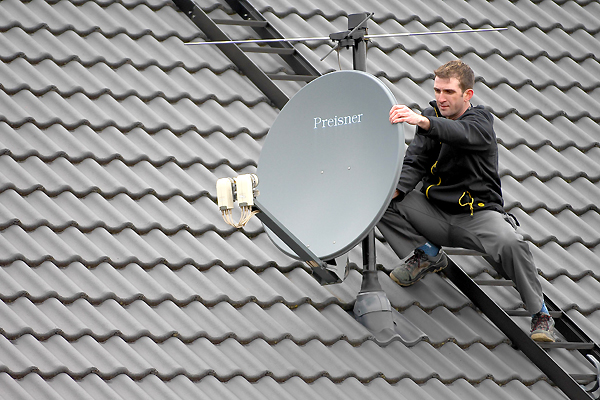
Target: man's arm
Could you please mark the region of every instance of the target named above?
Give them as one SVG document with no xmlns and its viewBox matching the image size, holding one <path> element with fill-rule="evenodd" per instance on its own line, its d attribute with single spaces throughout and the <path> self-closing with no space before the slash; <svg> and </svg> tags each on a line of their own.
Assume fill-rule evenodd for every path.
<svg viewBox="0 0 600 400">
<path fill-rule="evenodd" d="M 418 133 L 444 143 L 448 143 L 458 148 L 473 150 L 484 150 L 495 144 L 496 138 L 493 127 L 493 117 L 489 113 L 481 109 L 466 113 L 460 118 L 456 120 L 452 120 L 444 118 L 432 118 L 429 131 L 422 131 Z"/>
<path fill-rule="evenodd" d="M 490 144 L 494 143 L 496 139 L 493 129 L 493 118 L 490 113 L 480 109 L 475 109 L 463 118 L 457 120 L 453 120 L 441 117 L 432 117 L 433 120 L 425 116 L 415 112 L 405 105 L 394 105 L 390 111 L 390 122 L 393 123 L 405 122 L 418 127 L 416 134 L 423 135 L 445 143 L 450 143 L 455 146 L 476 150 L 487 148 Z"/>
<path fill-rule="evenodd" d="M 396 201 L 401 201 L 407 193 L 414 189 L 417 184 L 429 169 L 435 160 L 430 159 L 435 152 L 430 152 L 435 143 L 421 135 L 415 135 L 405 154 L 402 170 L 398 184 L 393 196 Z M 420 129 L 424 129 L 430 125 L 428 118 L 414 112 L 404 105 L 394 105 L 390 111 L 390 123 L 406 122 L 410 124 L 411 122 Z"/>
</svg>

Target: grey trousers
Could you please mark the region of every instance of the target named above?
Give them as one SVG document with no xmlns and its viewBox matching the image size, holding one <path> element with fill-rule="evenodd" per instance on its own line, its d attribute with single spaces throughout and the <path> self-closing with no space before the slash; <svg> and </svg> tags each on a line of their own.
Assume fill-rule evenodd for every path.
<svg viewBox="0 0 600 400">
<path fill-rule="evenodd" d="M 392 202 L 379 222 L 377 226 L 395 253 L 402 259 L 409 255 L 413 250 L 429 241 L 438 246 L 458 247 L 475 250 L 488 255 L 514 283 L 528 311 L 534 314 L 542 308 L 543 297 L 542 289 L 528 244 L 514 226 L 506 220 L 504 214 L 491 210 L 476 211 L 472 217 L 469 213 L 455 215 L 446 213 L 429 202 L 421 192 L 413 190 L 400 202 Z"/>
</svg>

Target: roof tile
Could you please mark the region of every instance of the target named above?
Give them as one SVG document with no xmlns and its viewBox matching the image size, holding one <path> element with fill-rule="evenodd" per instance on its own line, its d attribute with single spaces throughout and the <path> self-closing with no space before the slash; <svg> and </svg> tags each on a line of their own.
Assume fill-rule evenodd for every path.
<svg viewBox="0 0 600 400">
<path fill-rule="evenodd" d="M 7 370 L 13 372 L 13 374 L 23 376 L 31 371 L 31 363 L 23 353 L 7 339 L 3 336 L 0 336 L 0 348 L 2 349 L 4 356 L 0 364 L 3 370 Z"/>
<path fill-rule="evenodd" d="M 195 333 L 200 337 L 205 337 L 215 343 L 219 343 L 227 338 L 232 336 L 232 331 L 225 323 L 218 318 L 218 313 L 214 313 L 213 310 L 204 306 L 203 302 L 207 302 L 207 299 L 201 298 L 202 302 L 196 301 L 192 302 L 188 305 L 182 308 L 182 311 L 191 319 L 202 327 Z"/>
<path fill-rule="evenodd" d="M 67 306 L 69 310 L 79 322 L 85 326 L 81 330 L 72 334 L 72 338 L 83 338 L 89 335 L 93 337 L 97 340 L 103 340 L 120 334 L 119 330 L 92 305 L 87 300 L 80 299 Z"/>
<path fill-rule="evenodd" d="M 26 31 L 31 31 L 41 28 L 44 24 L 40 18 L 36 14 L 31 11 L 31 9 L 22 3 L 17 1 L 8 1 L 2 6 L 12 17 L 12 19 L 18 21 L 20 26 L 22 26 Z"/>
<path fill-rule="evenodd" d="M 297 336 L 290 333 L 289 327 L 292 323 L 296 322 L 297 318 L 293 312 L 283 304 L 278 302 L 266 309 L 264 309 L 255 303 L 251 302 L 238 309 L 240 315 L 252 324 L 258 332 L 255 334 L 270 343 L 274 343 L 285 338 L 292 339 L 290 338 Z"/>
</svg>

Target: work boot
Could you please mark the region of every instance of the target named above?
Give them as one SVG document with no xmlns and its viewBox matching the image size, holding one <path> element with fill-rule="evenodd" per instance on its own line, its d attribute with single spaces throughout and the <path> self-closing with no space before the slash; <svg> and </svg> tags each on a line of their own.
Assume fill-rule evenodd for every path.
<svg viewBox="0 0 600 400">
<path fill-rule="evenodd" d="M 538 342 L 556 342 L 555 329 L 555 323 L 553 319 L 550 315 L 543 313 L 538 313 L 533 315 L 531 323 L 531 339 Z"/>
<path fill-rule="evenodd" d="M 422 249 L 416 249 L 411 257 L 403 264 L 392 271 L 390 275 L 392 280 L 402 286 L 410 286 L 422 278 L 426 274 L 430 272 L 437 272 L 445 268 L 448 264 L 448 259 L 444 252 L 440 250 L 437 256 L 428 256 Z"/>
</svg>

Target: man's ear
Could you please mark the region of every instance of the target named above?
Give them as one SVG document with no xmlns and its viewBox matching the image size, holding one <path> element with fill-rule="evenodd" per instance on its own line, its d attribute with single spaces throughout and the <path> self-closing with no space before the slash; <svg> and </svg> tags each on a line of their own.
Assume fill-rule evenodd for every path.
<svg viewBox="0 0 600 400">
<path fill-rule="evenodd" d="M 468 89 L 463 93 L 463 97 L 465 99 L 463 100 L 470 101 L 474 94 L 474 90 L 472 89 Z"/>
</svg>

